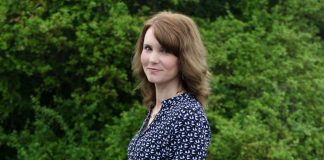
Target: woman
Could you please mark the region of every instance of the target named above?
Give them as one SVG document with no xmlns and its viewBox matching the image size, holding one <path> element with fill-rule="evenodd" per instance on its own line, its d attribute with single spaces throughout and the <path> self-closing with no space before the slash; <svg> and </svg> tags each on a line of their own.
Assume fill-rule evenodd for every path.
<svg viewBox="0 0 324 160">
<path fill-rule="evenodd" d="M 148 108 L 149 112 L 141 128 L 131 141 L 128 148 L 128 160 L 153 159 L 194 159 L 198 160 L 206 158 L 208 146 L 210 142 L 210 128 L 203 109 L 206 105 L 208 93 L 208 75 L 206 57 L 206 52 L 196 25 L 193 20 L 184 15 L 170 12 L 160 12 L 154 16 L 145 23 L 140 36 L 138 40 L 132 66 L 133 71 L 140 81 L 139 86 L 141 88 L 144 98 L 144 103 Z"/>
</svg>

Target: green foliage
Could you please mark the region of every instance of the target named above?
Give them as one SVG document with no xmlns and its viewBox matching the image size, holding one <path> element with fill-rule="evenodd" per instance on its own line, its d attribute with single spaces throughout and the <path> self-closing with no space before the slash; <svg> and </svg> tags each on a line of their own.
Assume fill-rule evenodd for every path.
<svg viewBox="0 0 324 160">
<path fill-rule="evenodd" d="M 127 7 L 122 3 L 96 1 L 70 2 L 21 1 L 21 3 L 10 2 L 2 2 L 1 11 L 5 11 L 5 17 L 1 24 L 1 32 L 4 33 L 0 40 L 1 47 L 0 70 L 0 95 L 1 100 L 0 107 L 1 136 L 4 140 L 0 145 L 4 150 L 0 151 L 1 155 L 5 155 L 5 159 L 96 159 L 104 156 L 104 147 L 110 145 L 104 142 L 107 135 L 101 134 L 107 124 L 112 124 L 114 117 L 118 117 L 121 112 L 127 110 L 138 100 L 133 91 L 133 79 L 131 75 L 130 64 L 133 51 L 140 24 L 136 19 L 128 15 Z M 5 149 L 11 151 L 6 153 Z"/>
<path fill-rule="evenodd" d="M 134 91 L 135 85 L 131 70 L 131 60 L 140 28 L 143 22 L 151 13 L 166 9 L 185 13 L 193 17 L 198 24 L 209 53 L 209 65 L 212 76 L 211 82 L 212 92 L 207 113 L 212 130 L 212 142 L 209 148 L 208 159 L 321 159 L 324 155 L 323 145 L 324 79 L 323 35 L 324 31 L 324 3 L 315 0 L 305 1 L 296 0 L 278 1 L 257 0 L 221 1 L 174 0 L 170 1 L 127 1 L 119 2 L 111 0 L 103 1 L 46 1 L 0 1 L 0 159 L 126 159 L 127 145 L 140 126 L 145 116 L 145 110 L 140 104 L 141 98 L 138 91 Z"/>
<path fill-rule="evenodd" d="M 323 64 L 323 42 L 316 35 L 319 31 L 315 26 L 317 22 L 307 20 L 309 27 L 305 27 L 305 22 L 296 21 L 295 17 L 306 14 L 310 11 L 314 13 L 313 8 L 294 11 L 288 14 L 282 10 L 289 10 L 288 4 L 292 3 L 298 6 L 302 4 L 309 6 L 303 2 L 291 1 L 273 7 L 270 12 L 261 7 L 254 7 L 266 5 L 266 1 L 253 2 L 249 0 L 243 8 L 244 18 L 240 20 L 231 14 L 206 25 L 203 31 L 209 53 L 209 65 L 213 75 L 212 88 L 214 93 L 210 99 L 209 116 L 214 133 L 209 159 L 320 159 L 323 155 L 323 120 L 322 116 L 324 112 L 323 103 L 323 84 L 324 71 Z M 322 4 L 316 4 L 318 9 L 324 7 Z"/>
<path fill-rule="evenodd" d="M 114 124 L 107 126 L 105 132 L 108 132 L 105 141 L 105 142 L 110 145 L 105 149 L 106 156 L 105 154 L 105 159 L 109 160 L 110 159 L 122 160 L 127 159 L 125 152 L 131 139 L 141 126 L 142 122 L 145 117 L 145 108 L 138 104 L 135 104 L 135 106 L 127 112 L 125 112 L 121 113 L 121 117 L 119 118 L 115 118 L 114 120 Z"/>
</svg>

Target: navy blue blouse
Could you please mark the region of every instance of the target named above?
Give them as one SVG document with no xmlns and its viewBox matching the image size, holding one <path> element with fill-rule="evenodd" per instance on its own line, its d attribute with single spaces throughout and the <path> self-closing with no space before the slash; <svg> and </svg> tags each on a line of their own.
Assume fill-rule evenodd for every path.
<svg viewBox="0 0 324 160">
<path fill-rule="evenodd" d="M 131 141 L 128 147 L 128 160 L 159 160 L 163 159 L 174 160 L 198 160 L 205 159 L 207 155 L 207 150 L 210 142 L 211 134 L 210 128 L 202 107 L 200 103 L 189 93 L 183 93 L 175 97 L 162 101 L 161 109 L 157 114 L 149 126 L 145 127 L 149 120 L 151 110 L 147 115 L 141 128 Z"/>
</svg>

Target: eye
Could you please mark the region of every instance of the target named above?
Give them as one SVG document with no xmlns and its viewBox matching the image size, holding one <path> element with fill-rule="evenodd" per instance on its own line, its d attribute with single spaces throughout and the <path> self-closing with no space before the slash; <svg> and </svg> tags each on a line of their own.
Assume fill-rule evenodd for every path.
<svg viewBox="0 0 324 160">
<path fill-rule="evenodd" d="M 159 52 L 160 50 L 160 52 L 165 54 L 169 54 L 171 52 L 169 52 L 164 48 L 160 48 Z"/>
<path fill-rule="evenodd" d="M 162 53 L 166 53 L 166 50 L 164 48 L 160 48 L 160 52 Z"/>
<path fill-rule="evenodd" d="M 146 51 L 151 51 L 152 49 L 152 47 L 148 45 L 144 45 L 143 49 Z"/>
</svg>

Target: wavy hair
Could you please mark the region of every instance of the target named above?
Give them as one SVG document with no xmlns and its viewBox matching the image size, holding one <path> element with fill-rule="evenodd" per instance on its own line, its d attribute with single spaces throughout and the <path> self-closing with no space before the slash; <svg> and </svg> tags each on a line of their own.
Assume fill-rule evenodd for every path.
<svg viewBox="0 0 324 160">
<path fill-rule="evenodd" d="M 207 106 L 207 100 L 209 93 L 209 75 L 206 57 L 207 53 L 200 36 L 197 26 L 193 20 L 187 16 L 182 14 L 169 12 L 159 12 L 145 22 L 143 28 L 137 41 L 135 54 L 133 58 L 132 65 L 133 74 L 138 78 L 139 82 L 138 86 L 141 90 L 143 95 L 143 104 L 148 107 L 156 102 L 155 87 L 153 83 L 149 82 L 144 72 L 140 59 L 143 48 L 143 43 L 146 32 L 150 27 L 154 27 L 154 35 L 160 44 L 166 51 L 173 54 L 179 58 L 179 76 L 184 89 L 191 94 L 205 107 Z"/>
</svg>

